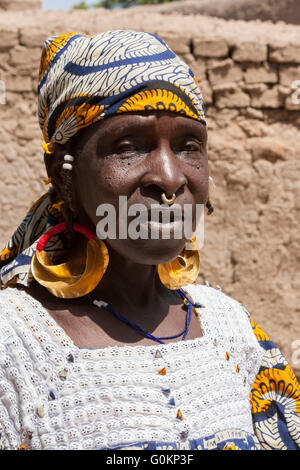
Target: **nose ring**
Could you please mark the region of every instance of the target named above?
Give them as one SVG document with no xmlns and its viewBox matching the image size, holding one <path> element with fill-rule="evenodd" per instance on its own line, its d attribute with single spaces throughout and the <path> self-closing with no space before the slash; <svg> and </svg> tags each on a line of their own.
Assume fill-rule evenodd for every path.
<svg viewBox="0 0 300 470">
<path fill-rule="evenodd" d="M 163 203 L 170 205 L 173 204 L 176 198 L 176 196 L 174 192 L 171 198 L 167 198 L 166 194 L 164 193 L 161 194 L 161 199 Z"/>
</svg>

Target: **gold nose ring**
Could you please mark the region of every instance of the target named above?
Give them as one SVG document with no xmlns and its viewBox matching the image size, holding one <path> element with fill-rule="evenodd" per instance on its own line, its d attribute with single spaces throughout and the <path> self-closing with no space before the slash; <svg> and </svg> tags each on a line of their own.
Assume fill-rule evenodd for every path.
<svg viewBox="0 0 300 470">
<path fill-rule="evenodd" d="M 164 193 L 161 194 L 161 199 L 163 203 L 170 205 L 173 204 L 176 198 L 176 196 L 174 192 L 171 198 L 167 198 L 166 194 Z"/>
</svg>

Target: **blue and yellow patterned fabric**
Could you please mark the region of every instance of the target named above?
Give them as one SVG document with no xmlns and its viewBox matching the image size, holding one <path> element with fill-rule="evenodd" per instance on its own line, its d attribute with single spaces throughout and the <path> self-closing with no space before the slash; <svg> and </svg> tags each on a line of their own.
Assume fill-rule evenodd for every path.
<svg viewBox="0 0 300 470">
<path fill-rule="evenodd" d="M 196 78 L 190 68 L 169 48 L 165 42 L 154 34 L 132 31 L 110 31 L 94 36 L 85 35 L 72 32 L 48 39 L 44 45 L 41 61 L 38 92 L 39 108 L 39 121 L 46 142 L 65 143 L 79 130 L 111 115 L 127 112 L 164 110 L 182 114 L 205 123 L 203 100 Z"/>
<path fill-rule="evenodd" d="M 48 230 L 65 219 L 64 218 L 61 207 L 59 203 L 52 202 L 49 194 L 45 193 L 42 197 L 37 200 L 30 209 L 23 220 L 10 239 L 5 247 L 0 253 L 0 287 L 16 284 L 21 284 L 27 286 L 31 283 L 32 279 L 31 268 L 31 260 L 36 250 L 36 246 L 40 237 Z M 64 249 L 62 241 L 57 235 L 51 240 L 46 249 L 49 253 L 58 256 Z"/>
<path fill-rule="evenodd" d="M 278 348 L 258 325 L 250 317 L 250 321 L 255 335 L 264 353 L 260 368 L 252 387 L 250 397 L 254 427 L 255 432 L 262 448 L 266 450 L 300 450 L 300 391 L 298 382 L 292 370 Z"/>
</svg>

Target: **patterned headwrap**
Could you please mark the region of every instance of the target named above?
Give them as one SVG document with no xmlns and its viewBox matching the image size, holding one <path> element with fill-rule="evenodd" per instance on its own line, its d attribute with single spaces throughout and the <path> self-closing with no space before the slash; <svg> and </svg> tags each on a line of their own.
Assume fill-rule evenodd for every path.
<svg viewBox="0 0 300 470">
<path fill-rule="evenodd" d="M 125 112 L 165 110 L 180 114 L 205 123 L 203 99 L 196 78 L 191 70 L 167 45 L 162 39 L 151 33 L 125 31 L 110 31 L 92 36 L 73 32 L 50 38 L 45 42 L 42 52 L 39 75 L 38 96 L 38 110 L 39 122 L 46 144 L 58 143 L 64 144 L 80 130 L 107 117 Z M 48 192 L 34 204 L 0 255 L 0 286 L 16 283 L 29 285 L 32 279 L 31 268 L 31 260 L 36 250 L 36 245 L 42 234 L 62 220 L 62 211 L 58 204 L 51 202 Z M 63 247 L 58 235 L 47 247 L 50 256 L 56 256 Z"/>
</svg>

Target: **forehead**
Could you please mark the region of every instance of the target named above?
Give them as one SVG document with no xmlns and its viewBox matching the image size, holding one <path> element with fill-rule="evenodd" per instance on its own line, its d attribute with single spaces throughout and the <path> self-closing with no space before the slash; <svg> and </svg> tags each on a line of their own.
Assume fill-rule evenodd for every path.
<svg viewBox="0 0 300 470">
<path fill-rule="evenodd" d="M 190 133 L 195 135 L 205 141 L 207 137 L 207 129 L 205 124 L 189 117 L 166 111 L 144 112 L 129 112 L 111 116 L 104 119 L 83 129 L 77 133 L 72 140 L 72 148 L 79 150 L 87 146 L 96 145 L 99 140 L 103 143 L 127 135 L 135 135 L 139 136 L 146 135 L 154 136 L 171 133 L 173 136 Z"/>
<path fill-rule="evenodd" d="M 106 134 L 106 135 L 111 132 L 120 133 L 127 130 L 138 131 L 143 128 L 157 128 L 161 133 L 163 129 L 168 128 L 176 129 L 176 131 L 185 130 L 202 133 L 206 133 L 206 126 L 197 120 L 171 112 L 162 111 L 160 112 L 142 112 L 136 113 L 132 112 L 128 113 L 124 113 L 110 117 L 95 125 L 94 129 L 91 129 L 92 133 L 99 134 L 99 135 Z"/>
</svg>

